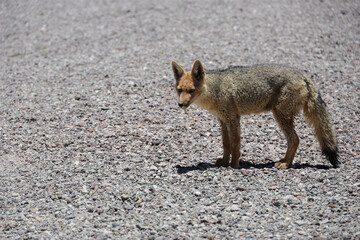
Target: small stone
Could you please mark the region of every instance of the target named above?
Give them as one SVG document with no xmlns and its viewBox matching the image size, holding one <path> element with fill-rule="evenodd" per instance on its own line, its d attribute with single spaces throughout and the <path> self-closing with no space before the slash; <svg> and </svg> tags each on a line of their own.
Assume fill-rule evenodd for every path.
<svg viewBox="0 0 360 240">
<path fill-rule="evenodd" d="M 195 190 L 194 195 L 198 197 L 202 195 L 200 191 L 196 191 Z"/>
<path fill-rule="evenodd" d="M 275 185 L 273 185 L 268 188 L 269 190 L 273 190 L 277 189 L 277 186 Z"/>
<path fill-rule="evenodd" d="M 126 200 L 130 199 L 131 196 L 126 194 L 122 194 L 121 197 L 122 201 L 126 201 Z"/>
<path fill-rule="evenodd" d="M 20 195 L 18 193 L 14 192 L 12 193 L 12 197 L 18 197 Z"/>
<path fill-rule="evenodd" d="M 276 200 L 272 200 L 271 202 L 274 206 L 279 207 L 282 205 L 281 202 L 280 202 Z"/>
<path fill-rule="evenodd" d="M 79 190 L 83 193 L 88 193 L 88 190 L 86 186 L 85 185 Z"/>
<path fill-rule="evenodd" d="M 150 168 L 151 171 L 157 171 L 159 169 L 155 166 L 153 164 Z"/>
<path fill-rule="evenodd" d="M 31 212 L 34 213 L 38 212 L 38 208 L 35 208 L 31 209 Z"/>
<path fill-rule="evenodd" d="M 234 212 L 235 211 L 239 211 L 240 210 L 239 206 L 234 204 L 235 205 L 231 205 L 229 209 L 230 211 Z"/>
<path fill-rule="evenodd" d="M 302 231 L 298 231 L 298 234 L 301 235 L 306 235 L 306 232 L 301 230 Z"/>
<path fill-rule="evenodd" d="M 132 205 L 124 205 L 124 209 L 127 210 L 131 210 L 135 207 Z"/>
<path fill-rule="evenodd" d="M 246 189 L 242 187 L 236 187 L 236 190 L 241 191 L 246 191 Z"/>
<path fill-rule="evenodd" d="M 153 140 L 151 143 L 152 146 L 156 146 L 160 145 L 160 141 L 156 140 Z"/>
</svg>

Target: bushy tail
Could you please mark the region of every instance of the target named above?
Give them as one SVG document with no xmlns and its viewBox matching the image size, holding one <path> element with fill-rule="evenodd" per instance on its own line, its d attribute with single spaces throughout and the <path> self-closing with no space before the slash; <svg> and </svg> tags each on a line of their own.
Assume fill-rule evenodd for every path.
<svg viewBox="0 0 360 240">
<path fill-rule="evenodd" d="M 338 167 L 339 163 L 338 156 L 338 151 L 335 133 L 331 118 L 328 112 L 327 107 L 325 103 L 322 99 L 320 93 L 315 86 L 311 80 L 306 79 L 305 83 L 306 82 L 309 94 L 309 98 L 307 103 L 304 107 L 304 114 L 310 125 L 314 126 L 316 136 L 320 144 L 321 149 L 323 153 L 326 157 L 331 163 L 334 167 Z"/>
</svg>

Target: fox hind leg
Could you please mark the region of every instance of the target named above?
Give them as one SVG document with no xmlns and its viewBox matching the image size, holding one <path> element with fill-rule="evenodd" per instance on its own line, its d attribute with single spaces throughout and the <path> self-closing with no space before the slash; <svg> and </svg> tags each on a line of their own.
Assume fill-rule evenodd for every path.
<svg viewBox="0 0 360 240">
<path fill-rule="evenodd" d="M 216 162 L 216 165 L 221 166 L 227 167 L 229 165 L 230 155 L 230 142 L 227 125 L 222 121 L 220 120 L 222 138 L 223 148 L 223 157 L 218 159 Z"/>
<path fill-rule="evenodd" d="M 240 118 L 239 116 L 235 116 L 237 117 L 232 120 L 231 120 L 229 125 L 228 126 L 229 137 L 230 141 L 231 161 L 230 166 L 235 169 L 237 169 L 239 168 L 240 148 L 240 140 L 241 142 L 240 133 Z"/>
<path fill-rule="evenodd" d="M 296 133 L 294 126 L 294 115 L 289 115 L 291 116 L 286 115 L 275 109 L 274 108 L 273 113 L 275 118 L 286 138 L 287 142 L 287 150 L 284 158 L 281 160 L 275 163 L 275 167 L 279 168 L 280 169 L 285 169 L 289 168 L 292 164 L 293 160 L 299 144 L 299 139 Z"/>
</svg>

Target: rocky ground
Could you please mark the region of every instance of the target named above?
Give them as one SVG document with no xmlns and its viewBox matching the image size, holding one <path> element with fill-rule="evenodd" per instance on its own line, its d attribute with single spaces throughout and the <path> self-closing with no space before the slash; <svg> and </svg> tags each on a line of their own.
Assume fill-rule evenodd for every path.
<svg viewBox="0 0 360 240">
<path fill-rule="evenodd" d="M 359 239 L 360 181 L 359 168 L 360 98 L 360 2 L 356 0 L 338 1 L 160 1 L 36 1 L 4 0 L 0 5 L 0 239 L 311 239 Z M 286 170 L 275 170 L 273 163 L 282 157 L 286 149 L 286 141 L 270 113 L 242 117 L 242 167 L 238 170 L 214 167 L 214 163 L 222 151 L 219 125 L 212 115 L 194 106 L 185 113 L 177 107 L 170 61 L 175 60 L 189 69 L 195 59 L 200 59 L 206 69 L 262 63 L 280 63 L 307 70 L 319 88 L 333 118 L 337 134 L 342 165 L 334 170 L 320 153 L 317 141 L 301 115 L 297 121 L 297 130 L 301 140 L 293 168 Z"/>
</svg>

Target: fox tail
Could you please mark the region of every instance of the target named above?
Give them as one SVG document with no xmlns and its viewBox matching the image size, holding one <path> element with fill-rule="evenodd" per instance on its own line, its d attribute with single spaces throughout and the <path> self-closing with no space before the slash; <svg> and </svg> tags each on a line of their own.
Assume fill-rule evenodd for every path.
<svg viewBox="0 0 360 240">
<path fill-rule="evenodd" d="M 304 113 L 305 117 L 311 126 L 313 126 L 315 131 L 315 135 L 319 142 L 322 152 L 334 167 L 337 168 L 340 163 L 338 159 L 338 151 L 334 128 L 330 115 L 327 109 L 326 103 L 322 99 L 320 93 L 317 89 L 314 84 L 310 79 L 306 79 L 305 81 L 307 85 L 309 97 L 307 102 L 304 107 Z"/>
</svg>

